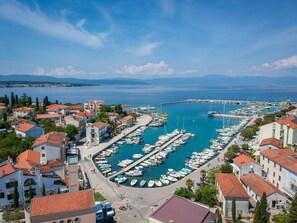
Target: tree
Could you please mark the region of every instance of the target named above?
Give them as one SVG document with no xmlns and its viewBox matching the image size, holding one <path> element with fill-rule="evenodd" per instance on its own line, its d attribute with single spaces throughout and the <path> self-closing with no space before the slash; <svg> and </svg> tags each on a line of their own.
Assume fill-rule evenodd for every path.
<svg viewBox="0 0 297 223">
<path fill-rule="evenodd" d="M 76 135 L 78 134 L 78 130 L 77 129 L 74 125 L 70 124 L 68 124 L 65 128 L 65 132 L 66 132 L 68 137 L 72 140 L 74 140 Z"/>
<path fill-rule="evenodd" d="M 14 208 L 18 208 L 19 206 L 19 198 L 18 185 L 17 181 L 15 181 L 14 186 L 13 200 L 13 204 Z"/>
<path fill-rule="evenodd" d="M 42 196 L 46 196 L 46 192 L 45 185 L 43 182 L 42 191 Z"/>
<path fill-rule="evenodd" d="M 11 92 L 11 107 L 15 105 L 15 99 L 14 94 L 15 93 Z"/>
<path fill-rule="evenodd" d="M 273 216 L 273 221 L 276 223 L 289 223 L 289 217 L 290 213 L 285 213 L 281 214 L 278 214 Z M 296 223 L 296 221 L 292 221 L 294 222 Z"/>
<path fill-rule="evenodd" d="M 208 173 L 208 176 L 207 177 L 211 184 L 215 184 L 215 174 L 217 173 L 221 173 L 221 170 L 218 168 L 213 168 L 215 169 L 211 169 Z"/>
<path fill-rule="evenodd" d="M 119 114 L 122 114 L 123 112 L 122 106 L 119 104 L 120 105 L 116 105 L 114 109 L 115 112 Z"/>
<path fill-rule="evenodd" d="M 35 102 L 36 106 L 35 110 L 38 111 L 39 111 L 39 100 L 37 96 L 36 99 L 36 104 Z"/>
<path fill-rule="evenodd" d="M 201 177 L 200 178 L 201 184 L 205 184 L 206 178 L 206 170 L 202 169 L 200 172 Z"/>
<path fill-rule="evenodd" d="M 32 104 L 32 99 L 30 95 L 28 98 L 28 106 L 31 106 Z"/>
<path fill-rule="evenodd" d="M 4 101 L 5 107 L 7 107 L 9 103 L 7 95 L 5 93 Z"/>
<path fill-rule="evenodd" d="M 260 210 L 261 212 L 260 207 L 260 203 L 261 202 L 257 201 L 254 214 L 254 223 L 260 223 L 260 219 L 261 215 Z"/>
<path fill-rule="evenodd" d="M 18 105 L 19 105 L 19 101 L 17 93 L 15 96 L 15 104 Z"/>
<path fill-rule="evenodd" d="M 246 142 L 245 144 L 243 144 L 242 143 L 241 148 L 246 151 L 249 150 L 249 146 Z"/>
<path fill-rule="evenodd" d="M 182 188 L 177 188 L 175 192 L 176 195 L 189 199 L 193 197 L 193 193 L 190 191 L 186 189 L 188 188 L 180 187 Z"/>
<path fill-rule="evenodd" d="M 96 121 L 106 122 L 110 122 L 109 116 L 108 116 L 106 112 L 100 112 L 96 117 Z"/>
<path fill-rule="evenodd" d="M 196 201 L 206 204 L 212 207 L 215 205 L 217 200 L 216 195 L 217 190 L 214 184 L 209 185 L 205 184 L 202 184 L 194 193 L 194 197 Z"/>
<path fill-rule="evenodd" d="M 262 195 L 260 202 L 260 223 L 266 223 L 267 221 L 267 200 L 266 193 L 265 191 Z"/>
<path fill-rule="evenodd" d="M 185 183 L 188 190 L 191 191 L 191 189 L 194 185 L 194 181 L 190 179 L 187 179 Z"/>
<path fill-rule="evenodd" d="M 223 155 L 229 159 L 227 160 L 231 160 L 236 157 L 236 153 L 233 151 L 231 150 L 229 150 Z"/>
<path fill-rule="evenodd" d="M 226 163 L 222 165 L 221 168 L 221 172 L 224 173 L 233 173 L 233 167 L 228 163 Z"/>
<path fill-rule="evenodd" d="M 34 193 L 32 188 L 30 184 L 29 189 L 29 197 L 28 195 L 29 199 L 30 204 L 33 197 L 34 197 Z"/>
<path fill-rule="evenodd" d="M 247 127 L 241 131 L 241 136 L 248 139 L 252 139 L 255 134 L 254 129 L 250 127 Z"/>
<path fill-rule="evenodd" d="M 232 145 L 228 148 L 228 152 L 230 150 L 234 152 L 235 153 L 236 153 L 240 152 L 240 147 L 237 145 L 234 144 Z"/>
<path fill-rule="evenodd" d="M 235 198 L 233 198 L 232 203 L 232 221 L 235 222 L 236 222 L 237 217 L 236 214 L 236 203 Z"/>
<path fill-rule="evenodd" d="M 6 122 L 7 120 L 7 113 L 5 111 L 3 114 L 3 121 Z"/>
<path fill-rule="evenodd" d="M 296 192 L 292 202 L 289 210 L 288 223 L 296 223 L 297 221 L 297 192 Z"/>
<path fill-rule="evenodd" d="M 56 101 L 55 99 L 55 104 L 59 104 L 57 99 Z"/>
<path fill-rule="evenodd" d="M 111 106 L 107 105 L 103 105 L 100 109 L 101 112 L 113 112 L 113 110 Z"/>
<path fill-rule="evenodd" d="M 58 187 L 58 194 L 61 194 L 60 187 Z"/>
<path fill-rule="evenodd" d="M 222 222 L 222 217 L 221 212 L 217 209 L 216 213 L 217 211 L 216 215 L 217 213 L 218 218 L 217 219 L 217 223 L 222 223 L 223 221 Z"/>
</svg>

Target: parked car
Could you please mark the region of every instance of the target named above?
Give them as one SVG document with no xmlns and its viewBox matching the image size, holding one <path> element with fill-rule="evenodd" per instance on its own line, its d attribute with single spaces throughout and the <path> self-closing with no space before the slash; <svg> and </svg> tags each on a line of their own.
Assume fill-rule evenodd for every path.
<svg viewBox="0 0 297 223">
<path fill-rule="evenodd" d="M 103 206 L 102 206 L 101 202 L 95 202 L 96 216 L 96 222 L 99 223 L 103 223 L 105 219 L 104 216 L 103 210 Z"/>
<path fill-rule="evenodd" d="M 106 204 L 105 202 L 104 209 L 106 213 L 106 217 L 109 218 L 114 216 L 115 214 L 115 210 L 114 210 L 109 202 L 107 202 Z"/>
</svg>

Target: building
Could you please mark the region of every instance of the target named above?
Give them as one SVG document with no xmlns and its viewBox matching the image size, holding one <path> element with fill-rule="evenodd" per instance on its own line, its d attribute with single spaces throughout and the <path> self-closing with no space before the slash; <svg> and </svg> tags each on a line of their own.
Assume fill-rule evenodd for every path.
<svg viewBox="0 0 297 223">
<path fill-rule="evenodd" d="M 122 107 L 122 111 L 129 115 L 130 114 L 133 112 L 132 106 L 130 105 L 125 104 L 120 107 Z"/>
<path fill-rule="evenodd" d="M 78 116 L 70 115 L 71 116 L 66 116 L 64 117 L 65 125 L 69 125 L 69 124 L 73 125 L 77 128 L 78 132 L 78 136 L 81 137 L 84 135 L 85 135 L 86 131 L 86 124 L 83 118 Z"/>
<path fill-rule="evenodd" d="M 57 114 L 68 115 L 70 111 L 69 106 L 58 104 L 52 104 L 46 107 L 48 108 L 46 110 L 48 114 Z"/>
<path fill-rule="evenodd" d="M 116 122 L 120 120 L 120 115 L 118 113 L 114 112 L 109 112 L 105 113 L 107 114 L 110 120 L 115 121 L 116 121 Z"/>
<path fill-rule="evenodd" d="M 128 126 L 126 127 L 131 127 L 133 124 L 133 118 L 134 120 L 133 116 L 129 115 L 127 116 L 125 116 L 122 120 L 122 124 Z"/>
<path fill-rule="evenodd" d="M 90 143 L 99 143 L 101 142 L 108 136 L 107 131 L 107 124 L 99 121 L 99 122 L 92 123 L 88 123 L 86 129 L 86 141 Z"/>
<path fill-rule="evenodd" d="M 60 222 L 60 223 L 73 222 L 73 223 L 96 222 L 95 207 L 95 203 L 92 190 L 84 190 L 75 192 L 35 198 L 32 199 L 31 203 L 25 207 L 25 217 L 27 223 Z"/>
<path fill-rule="evenodd" d="M 44 134 L 44 128 L 34 125 L 30 123 L 26 123 L 19 125 L 15 130 L 17 136 L 19 136 L 23 138 L 29 138 L 31 136 L 35 138 L 37 138 Z"/>
<path fill-rule="evenodd" d="M 100 108 L 103 104 L 104 106 L 104 101 L 102 100 L 88 100 L 90 101 L 86 101 L 84 104 L 84 109 L 85 111 L 89 109 L 91 109 Z"/>
<path fill-rule="evenodd" d="M 152 223 L 208 223 L 216 221 L 216 215 L 210 211 L 209 206 L 199 203 L 174 195 L 166 201 L 154 211 L 149 217 L 149 222 Z"/>
<path fill-rule="evenodd" d="M 270 149 L 265 149 L 267 150 L 262 151 L 260 155 L 260 164 L 265 172 L 267 176 L 267 180 L 273 184 L 277 188 L 282 192 L 286 194 L 293 199 L 295 193 L 297 192 L 297 161 L 296 154 L 290 149 L 278 149 L 274 150 Z"/>
<path fill-rule="evenodd" d="M 267 198 L 267 203 L 269 208 L 283 208 L 286 202 L 286 198 L 284 194 L 278 189 L 273 185 L 265 180 L 260 176 L 253 173 L 248 173 L 240 178 L 244 185 L 249 196 L 253 198 L 256 201 L 260 201 L 263 194 L 265 191 Z"/>
<path fill-rule="evenodd" d="M 289 145 L 293 145 L 297 144 L 297 119 L 294 115 L 279 119 L 278 120 L 274 122 L 260 127 L 259 138 L 261 142 L 264 139 L 271 138 L 275 138 L 282 141 L 283 143 L 283 147 L 285 147 Z"/>
<path fill-rule="evenodd" d="M 49 120 L 54 122 L 58 122 L 56 121 L 60 122 L 61 120 L 62 115 L 60 114 L 38 114 L 36 117 L 36 118 L 38 121 Z"/>
<path fill-rule="evenodd" d="M 70 114 L 74 114 L 78 112 L 83 112 L 84 110 L 83 106 L 77 105 L 72 105 L 74 106 L 69 106 L 68 105 Z"/>
<path fill-rule="evenodd" d="M 253 159 L 243 154 L 233 159 L 233 164 L 231 164 L 233 167 L 233 173 L 239 178 L 244 175 L 248 173 L 254 173 L 260 175 L 262 175 L 262 169 L 260 165 Z"/>
<path fill-rule="evenodd" d="M 74 115 L 80 117 L 84 119 L 85 123 L 89 123 L 90 121 L 96 117 L 94 114 L 87 112 L 79 112 Z"/>
<path fill-rule="evenodd" d="M 40 162 L 42 165 L 47 164 L 48 161 L 54 159 L 58 159 L 65 160 L 65 148 L 68 144 L 68 139 L 65 132 L 51 132 L 44 135 L 43 135 L 36 139 L 32 146 L 33 151 L 38 151 L 40 154 Z"/>
<path fill-rule="evenodd" d="M 8 108 L 4 106 L 0 106 L 0 115 L 4 115 L 2 114 L 7 113 Z"/>
<path fill-rule="evenodd" d="M 232 203 L 233 199 L 235 199 L 236 205 L 236 216 L 241 218 L 250 217 L 249 210 L 249 196 L 238 179 L 234 174 L 218 173 L 216 175 L 215 173 L 216 182 L 216 186 L 218 189 L 218 201 L 220 202 L 222 210 L 222 214 L 226 217 L 231 217 L 232 215 Z"/>
<path fill-rule="evenodd" d="M 260 143 L 259 145 L 260 149 L 260 151 L 263 151 L 267 149 L 283 149 L 283 142 L 281 140 L 274 138 L 266 138 L 268 139 L 263 139 Z"/>
<path fill-rule="evenodd" d="M 13 114 L 15 118 L 20 117 L 25 117 L 34 116 L 35 113 L 34 108 L 25 107 L 21 107 L 19 108 L 13 109 Z"/>
</svg>

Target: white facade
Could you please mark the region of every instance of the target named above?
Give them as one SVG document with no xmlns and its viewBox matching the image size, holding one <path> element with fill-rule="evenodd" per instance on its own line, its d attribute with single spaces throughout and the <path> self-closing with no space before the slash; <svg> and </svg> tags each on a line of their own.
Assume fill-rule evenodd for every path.
<svg viewBox="0 0 297 223">
<path fill-rule="evenodd" d="M 49 160 L 56 159 L 61 159 L 61 147 L 57 146 L 53 146 L 46 143 L 43 143 L 43 144 L 33 147 L 34 152 L 35 151 L 38 151 L 40 154 L 40 162 L 42 165 L 47 164 L 48 159 Z"/>
<path fill-rule="evenodd" d="M 131 105 L 122 105 L 121 108 L 122 106 L 122 111 L 125 112 L 127 113 L 125 114 L 131 114 L 133 110 Z"/>
<path fill-rule="evenodd" d="M 103 105 L 104 105 L 104 101 L 102 100 L 90 100 L 84 103 L 84 110 L 99 108 Z"/>
<path fill-rule="evenodd" d="M 25 108 L 21 109 L 23 108 L 16 108 L 18 109 L 14 109 L 13 114 L 15 118 L 19 117 L 23 117 L 34 116 L 35 112 L 34 113 L 34 109 Z"/>
<path fill-rule="evenodd" d="M 285 183 L 286 184 L 282 185 L 283 191 L 287 194 L 292 198 L 294 197 L 295 193 L 297 193 L 297 174 L 292 172 L 288 170 L 286 170 L 286 178 Z"/>
<path fill-rule="evenodd" d="M 100 143 L 102 141 L 106 134 L 107 130 L 107 126 L 105 125 L 103 125 L 100 127 L 95 126 L 95 123 L 91 124 L 90 122 L 88 125 L 87 123 L 86 134 L 86 141 L 90 143 Z"/>
<path fill-rule="evenodd" d="M 248 173 L 252 173 L 256 174 L 260 176 L 262 175 L 262 167 L 259 165 L 252 162 L 242 166 L 237 166 L 236 164 L 232 164 L 233 168 L 233 173 L 239 178 L 244 175 Z"/>
</svg>

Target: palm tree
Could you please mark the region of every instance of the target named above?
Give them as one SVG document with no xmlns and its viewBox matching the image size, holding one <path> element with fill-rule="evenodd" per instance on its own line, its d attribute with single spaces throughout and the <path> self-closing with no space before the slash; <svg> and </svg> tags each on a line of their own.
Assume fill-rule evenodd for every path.
<svg viewBox="0 0 297 223">
<path fill-rule="evenodd" d="M 206 178 L 206 170 L 202 169 L 200 172 L 201 177 L 200 178 L 201 184 L 205 184 Z"/>
<path fill-rule="evenodd" d="M 190 179 L 187 179 L 185 183 L 188 190 L 191 191 L 191 189 L 194 185 L 194 181 Z"/>
</svg>

